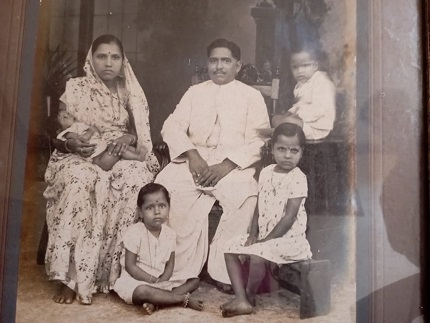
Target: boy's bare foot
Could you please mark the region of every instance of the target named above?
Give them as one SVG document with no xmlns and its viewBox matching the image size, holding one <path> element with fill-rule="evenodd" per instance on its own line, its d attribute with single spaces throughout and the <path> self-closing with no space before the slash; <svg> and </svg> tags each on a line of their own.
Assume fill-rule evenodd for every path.
<svg viewBox="0 0 430 323">
<path fill-rule="evenodd" d="M 236 299 L 233 300 L 233 301 L 228 304 L 229 305 L 225 307 L 222 312 L 223 317 L 231 317 L 241 315 L 247 315 L 252 313 L 253 311 L 253 307 L 249 302 L 245 301 L 240 301 Z"/>
<path fill-rule="evenodd" d="M 202 311 L 203 309 L 203 301 L 201 300 L 190 297 L 188 302 L 187 307 L 191 308 L 198 311 Z"/>
<path fill-rule="evenodd" d="M 62 283 L 57 293 L 53 297 L 54 302 L 61 304 L 72 304 L 75 299 L 76 295 L 75 291 L 74 291 L 65 285 L 63 284 Z"/>
<path fill-rule="evenodd" d="M 142 305 L 143 311 L 144 309 L 143 314 L 146 315 L 151 315 L 155 309 L 155 306 L 153 304 L 149 303 L 143 303 Z"/>
</svg>

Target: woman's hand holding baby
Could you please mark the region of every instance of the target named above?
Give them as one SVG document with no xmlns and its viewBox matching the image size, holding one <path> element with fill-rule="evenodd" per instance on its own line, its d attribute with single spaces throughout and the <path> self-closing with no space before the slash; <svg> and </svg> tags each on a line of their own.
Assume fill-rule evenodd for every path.
<svg viewBox="0 0 430 323">
<path fill-rule="evenodd" d="M 126 134 L 114 140 L 107 148 L 109 155 L 120 156 L 128 149 L 129 145 L 130 145 L 135 142 L 135 138 L 133 135 L 127 134 Z"/>
<path fill-rule="evenodd" d="M 67 139 L 65 143 L 65 148 L 72 153 L 80 155 L 84 157 L 88 157 L 92 155 L 94 152 L 96 145 L 97 144 L 91 144 L 82 140 L 80 137 L 76 138 Z"/>
</svg>

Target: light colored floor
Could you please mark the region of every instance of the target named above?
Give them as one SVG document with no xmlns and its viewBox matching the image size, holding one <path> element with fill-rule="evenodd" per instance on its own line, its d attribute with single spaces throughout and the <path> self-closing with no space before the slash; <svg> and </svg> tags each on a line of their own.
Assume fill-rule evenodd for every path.
<svg viewBox="0 0 430 323">
<path fill-rule="evenodd" d="M 230 322 L 316 322 L 320 323 L 343 322 L 355 322 L 355 285 L 352 279 L 343 279 L 342 283 L 334 280 L 332 284 L 331 299 L 331 310 L 328 315 L 300 321 L 299 314 L 299 297 L 283 289 L 271 295 L 266 294 L 258 296 L 256 311 L 250 315 L 226 319 L 222 318 L 219 307 L 223 303 L 232 298 L 232 296 L 223 294 L 217 291 L 212 285 L 202 282 L 199 289 L 193 294 L 205 301 L 205 307 L 203 311 L 199 312 L 186 308 L 177 307 L 159 310 L 150 316 L 144 318 L 140 308 L 133 306 L 125 305 L 119 297 L 113 293 L 95 295 L 92 306 L 83 306 L 76 302 L 70 305 L 61 305 L 53 302 L 52 297 L 57 287 L 56 283 L 47 281 L 43 266 L 36 265 L 36 253 L 44 218 L 44 203 L 41 196 L 44 185 L 40 182 L 29 184 L 25 193 L 22 235 L 17 304 L 16 322 L 139 322 L 143 319 L 147 322 L 199 322 L 214 323 L 223 320 Z"/>
</svg>

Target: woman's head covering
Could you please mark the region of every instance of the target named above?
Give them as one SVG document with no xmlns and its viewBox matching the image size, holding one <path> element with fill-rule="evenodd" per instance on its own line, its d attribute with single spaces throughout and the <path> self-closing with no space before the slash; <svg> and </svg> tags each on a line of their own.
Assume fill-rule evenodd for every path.
<svg viewBox="0 0 430 323">
<path fill-rule="evenodd" d="M 131 123 L 135 128 L 137 136 L 137 148 L 148 152 L 146 159 L 149 168 L 155 175 L 159 170 L 159 165 L 157 160 L 152 151 L 152 144 L 150 132 L 149 115 L 149 109 L 146 97 L 135 75 L 127 58 L 124 53 L 121 75 L 118 78 L 118 84 L 121 91 L 126 93 L 128 98 L 127 107 Z M 65 93 L 61 99 L 67 101 L 68 111 L 75 115 L 81 115 L 81 121 L 91 124 L 91 110 L 87 108 L 93 105 L 94 101 L 100 103 L 105 102 L 105 98 L 110 97 L 110 91 L 98 75 L 95 70 L 93 63 L 92 45 L 88 52 L 84 66 L 86 77 L 80 78 L 70 79 Z"/>
<path fill-rule="evenodd" d="M 131 115 L 130 116 L 133 120 L 137 136 L 137 146 L 146 148 L 146 150 L 151 151 L 152 149 L 152 143 L 150 134 L 149 113 L 149 109 L 146 97 L 135 75 L 127 58 L 124 53 L 122 69 L 122 74 L 119 78 L 119 85 L 124 87 L 126 89 L 128 96 L 128 111 Z M 101 92 L 106 92 L 107 95 L 110 95 L 110 91 L 97 74 L 93 64 L 92 47 L 91 45 L 85 62 L 84 69 L 86 75 L 91 82 L 93 86 Z"/>
</svg>

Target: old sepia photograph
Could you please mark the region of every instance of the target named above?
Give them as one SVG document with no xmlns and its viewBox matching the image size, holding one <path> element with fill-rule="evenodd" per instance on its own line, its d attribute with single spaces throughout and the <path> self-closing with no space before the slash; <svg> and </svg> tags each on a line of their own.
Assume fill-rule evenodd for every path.
<svg viewBox="0 0 430 323">
<path fill-rule="evenodd" d="M 23 0 L 3 6 L 17 19 L 7 21 L 13 33 L 2 35 L 8 45 L 2 95 L 14 99 L 1 108 L 5 174 L 2 232 L 1 322 L 18 322 L 220 322 L 424 322 L 427 279 L 428 239 L 428 161 L 426 109 L 427 59 L 424 31 L 425 5 L 396 0 L 387 5 L 381 1 L 289 0 Z"/>
</svg>

